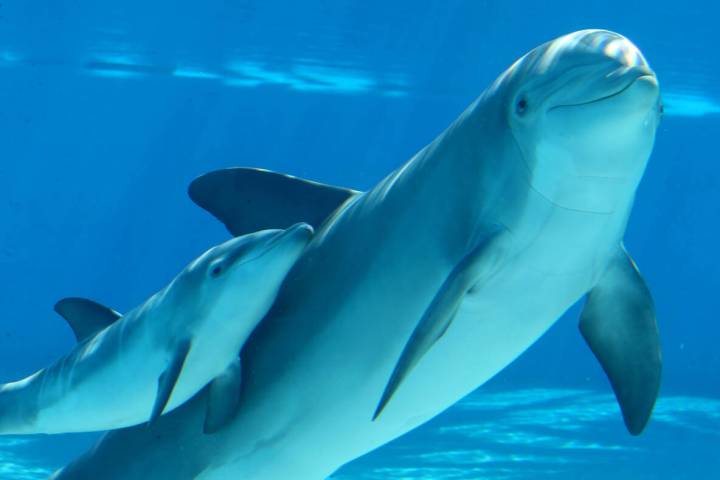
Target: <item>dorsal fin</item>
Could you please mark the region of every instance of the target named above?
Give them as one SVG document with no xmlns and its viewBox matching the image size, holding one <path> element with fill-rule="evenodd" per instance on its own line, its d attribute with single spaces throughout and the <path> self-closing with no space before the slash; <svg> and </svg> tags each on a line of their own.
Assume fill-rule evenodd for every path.
<svg viewBox="0 0 720 480">
<path fill-rule="evenodd" d="M 91 300 L 77 297 L 63 298 L 55 304 L 54 310 L 66 320 L 73 331 L 78 342 L 80 342 L 94 335 L 101 330 L 107 327 L 123 316 L 116 311 Z"/>
<path fill-rule="evenodd" d="M 189 186 L 189 195 L 195 203 L 223 222 L 232 235 L 237 236 L 263 229 L 276 228 L 285 229 L 298 222 L 306 222 L 317 228 L 343 203 L 360 192 L 353 190 L 319 183 L 261 169 L 247 168 L 230 168 L 209 173 L 195 179 Z"/>
</svg>

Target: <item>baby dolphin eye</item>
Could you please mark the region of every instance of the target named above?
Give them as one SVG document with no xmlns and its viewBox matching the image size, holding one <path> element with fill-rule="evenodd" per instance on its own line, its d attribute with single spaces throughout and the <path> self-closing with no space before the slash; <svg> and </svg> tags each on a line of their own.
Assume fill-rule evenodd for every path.
<svg viewBox="0 0 720 480">
<path fill-rule="evenodd" d="M 223 271 L 223 267 L 221 264 L 217 264 L 219 265 L 216 265 L 211 269 L 210 274 L 213 278 L 215 278 L 221 275 Z"/>
<path fill-rule="evenodd" d="M 521 98 L 517 101 L 516 106 L 516 113 L 520 115 L 522 115 L 526 112 L 528 107 L 528 103 L 526 99 L 525 98 Z"/>
</svg>

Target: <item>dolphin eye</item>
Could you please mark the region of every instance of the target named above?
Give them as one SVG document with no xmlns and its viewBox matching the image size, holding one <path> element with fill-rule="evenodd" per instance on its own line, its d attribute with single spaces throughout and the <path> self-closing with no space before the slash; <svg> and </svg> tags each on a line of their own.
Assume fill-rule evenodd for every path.
<svg viewBox="0 0 720 480">
<path fill-rule="evenodd" d="M 516 106 L 516 112 L 518 115 L 522 115 L 526 112 L 528 107 L 528 103 L 526 99 L 525 98 L 521 98 L 517 101 Z"/>
<path fill-rule="evenodd" d="M 211 277 L 216 278 L 220 276 L 223 272 L 223 265 L 219 264 L 213 267 L 210 271 L 210 273 Z"/>
</svg>

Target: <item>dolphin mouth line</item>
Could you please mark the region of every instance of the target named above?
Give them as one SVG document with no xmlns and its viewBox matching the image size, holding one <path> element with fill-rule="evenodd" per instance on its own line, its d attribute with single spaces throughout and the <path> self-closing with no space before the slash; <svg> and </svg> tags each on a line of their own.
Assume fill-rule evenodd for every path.
<svg viewBox="0 0 720 480">
<path fill-rule="evenodd" d="M 630 82 L 619 90 L 615 92 L 610 94 L 590 101 L 571 104 L 567 104 L 557 105 L 548 109 L 548 113 L 549 112 L 556 109 L 563 108 L 583 106 L 589 105 L 602 102 L 609 99 L 616 97 L 620 95 L 626 91 L 637 82 L 640 78 L 653 78 L 656 76 L 652 74 L 643 74 L 636 77 Z"/>
</svg>

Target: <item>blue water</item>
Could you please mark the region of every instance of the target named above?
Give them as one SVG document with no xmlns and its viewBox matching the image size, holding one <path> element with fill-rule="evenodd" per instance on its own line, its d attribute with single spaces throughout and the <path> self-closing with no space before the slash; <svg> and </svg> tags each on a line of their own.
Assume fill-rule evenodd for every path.
<svg viewBox="0 0 720 480">
<path fill-rule="evenodd" d="M 438 2 L 317 0 L 103 2 L 86 0 L 11 0 L 0 6 L 0 381 L 19 379 L 54 361 L 73 346 L 71 331 L 51 310 L 56 299 L 73 295 L 92 297 L 124 312 L 164 285 L 191 258 L 227 237 L 222 227 L 188 200 L 185 187 L 198 174 L 233 165 L 257 166 L 360 189 L 368 188 L 437 135 L 514 59 L 544 41 L 580 28 L 607 28 L 628 35 L 642 50 L 660 78 L 667 112 L 625 236 L 627 243 L 655 297 L 663 342 L 664 373 L 661 397 L 649 427 L 638 439 L 627 436 L 604 375 L 577 332 L 577 307 L 502 374 L 429 424 L 346 466 L 332 477 L 338 479 L 703 479 L 720 478 L 720 359 L 717 297 L 720 284 L 720 159 L 717 146 L 720 129 L 720 63 L 716 33 L 720 7 L 709 0 L 680 2 L 633 0 L 535 2 L 460 0 Z M 51 437 L 0 437 L 0 479 L 39 479 L 91 446 L 95 434 Z"/>
</svg>

